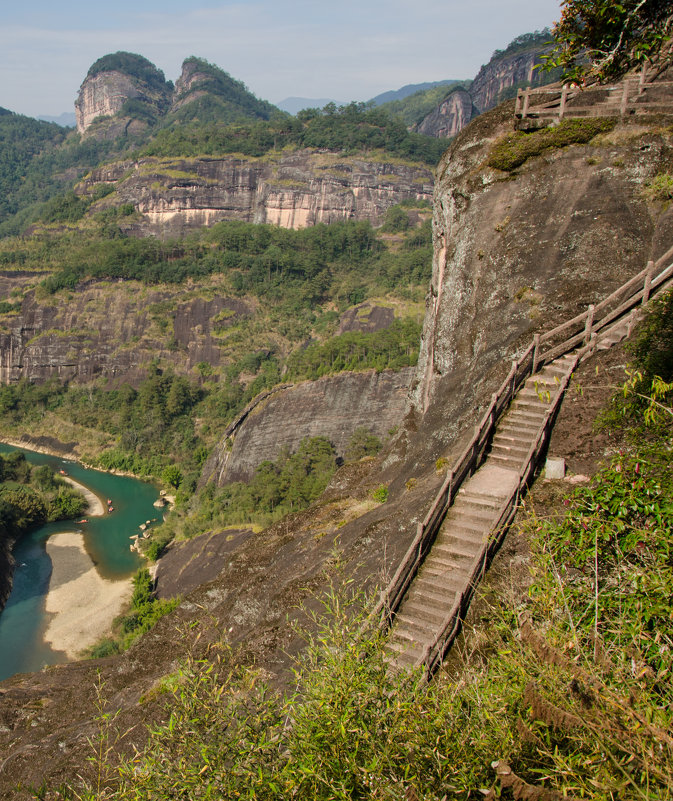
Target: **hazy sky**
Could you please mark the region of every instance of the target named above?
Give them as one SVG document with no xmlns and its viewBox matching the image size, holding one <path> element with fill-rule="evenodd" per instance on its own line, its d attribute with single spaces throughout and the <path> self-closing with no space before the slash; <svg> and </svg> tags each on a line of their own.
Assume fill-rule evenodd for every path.
<svg viewBox="0 0 673 801">
<path fill-rule="evenodd" d="M 560 0 L 309 0 L 191 0 L 60 0 L 32 0 L 28 3 L 0 0 L 0 106 L 35 117 L 71 111 L 80 85 L 93 61 L 106 54 L 120 50 L 139 53 L 154 63 L 174 82 L 179 75 L 183 59 L 191 55 L 205 58 L 244 82 L 258 97 L 277 103 L 288 96 L 331 97 L 340 101 L 365 100 L 381 92 L 411 83 L 473 76 L 496 48 L 503 48 L 518 34 L 543 28 L 559 17 Z"/>
</svg>

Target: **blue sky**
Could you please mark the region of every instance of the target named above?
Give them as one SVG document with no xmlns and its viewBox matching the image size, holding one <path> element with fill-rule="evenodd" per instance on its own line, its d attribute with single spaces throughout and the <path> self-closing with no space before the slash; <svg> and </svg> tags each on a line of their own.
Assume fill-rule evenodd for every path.
<svg viewBox="0 0 673 801">
<path fill-rule="evenodd" d="M 208 59 L 242 81 L 260 98 L 276 103 L 289 96 L 330 97 L 340 101 L 365 100 L 381 92 L 411 83 L 473 76 L 495 49 L 505 47 L 517 34 L 543 28 L 559 17 L 560 0 L 340 0 L 336 2 L 297 0 L 259 0 L 232 2 L 217 0 L 118 0 L 102 3 L 95 0 L 32 0 L 28 3 L 0 0 L 3 15 L 0 30 L 0 106 L 26 115 L 55 115 L 72 110 L 76 95 L 90 65 L 104 54 L 122 50 L 138 53 L 153 61 L 172 81 L 179 77 L 182 61 L 191 54 Z"/>
</svg>

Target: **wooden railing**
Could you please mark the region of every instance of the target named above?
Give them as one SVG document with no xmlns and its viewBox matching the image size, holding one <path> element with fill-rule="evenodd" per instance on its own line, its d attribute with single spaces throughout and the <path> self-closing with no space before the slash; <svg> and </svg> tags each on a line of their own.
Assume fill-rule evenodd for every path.
<svg viewBox="0 0 673 801">
<path fill-rule="evenodd" d="M 630 114 L 653 113 L 673 110 L 673 81 L 647 81 L 646 72 L 643 68 L 638 78 L 627 78 L 618 84 L 610 85 L 600 85 L 596 84 L 581 88 L 574 85 L 552 84 L 545 87 L 518 89 L 515 108 L 515 118 L 520 120 L 535 119 L 546 121 L 559 120 L 570 117 L 614 116 L 623 117 Z M 647 90 L 664 89 L 670 95 L 664 100 L 648 99 Z M 567 104 L 577 98 L 586 102 L 579 104 Z M 544 102 L 535 103 L 535 99 L 546 97 L 551 98 Z"/>
<path fill-rule="evenodd" d="M 646 268 L 598 304 L 589 306 L 585 312 L 541 335 L 537 335 L 518 361 L 514 361 L 507 376 L 491 400 L 471 439 L 449 471 L 423 521 L 418 523 L 415 537 L 369 618 L 379 621 L 379 626 L 384 630 L 390 627 L 401 602 L 429 550 L 460 487 L 481 465 L 497 424 L 524 382 L 549 362 L 581 346 L 563 378 L 521 470 L 518 487 L 502 505 L 498 520 L 484 549 L 476 558 L 471 569 L 469 584 L 457 600 L 434 641 L 426 650 L 422 660 L 429 674 L 436 668 L 460 626 L 461 619 L 477 582 L 483 573 L 490 557 L 499 544 L 516 511 L 519 496 L 532 477 L 547 440 L 567 384 L 577 363 L 595 348 L 599 338 L 609 327 L 624 320 L 633 309 L 647 303 L 652 296 L 673 284 L 673 246 L 656 261 L 649 261 Z"/>
</svg>

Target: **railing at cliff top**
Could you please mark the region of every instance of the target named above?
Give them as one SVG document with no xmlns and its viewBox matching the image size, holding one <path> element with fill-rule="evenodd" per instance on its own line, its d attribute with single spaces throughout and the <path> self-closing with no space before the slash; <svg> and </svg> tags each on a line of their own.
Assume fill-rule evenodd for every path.
<svg viewBox="0 0 673 801">
<path fill-rule="evenodd" d="M 664 100 L 651 100 L 647 98 L 647 91 L 663 89 L 668 92 L 673 83 L 669 81 L 647 81 L 646 69 L 643 69 L 638 78 L 627 78 L 615 85 L 601 85 L 595 84 L 585 87 L 555 84 L 543 87 L 518 89 L 514 116 L 519 119 L 562 119 L 570 117 L 614 116 L 624 117 L 628 114 L 639 113 L 652 113 L 658 111 L 670 111 L 673 104 L 673 95 Z M 531 106 L 531 101 L 538 97 L 552 95 L 552 100 Z M 587 101 L 584 105 L 567 105 L 577 97 Z"/>
<path fill-rule="evenodd" d="M 526 379 L 537 372 L 547 363 L 583 345 L 571 368 L 560 384 L 556 396 L 532 446 L 516 492 L 516 498 L 532 475 L 572 371 L 581 358 L 594 349 L 598 336 L 610 326 L 622 320 L 637 306 L 646 304 L 652 296 L 673 283 L 673 246 L 656 261 L 649 261 L 646 268 L 598 304 L 589 306 L 585 312 L 541 335 L 536 335 L 520 359 L 513 362 L 510 371 L 491 401 L 471 439 L 448 473 L 423 521 L 417 524 L 417 533 L 389 584 L 381 594 L 379 601 L 369 619 L 379 619 L 381 629 L 387 629 L 437 534 L 446 514 L 463 482 L 473 474 L 480 465 L 498 421 Z M 484 565 L 494 546 L 489 544 L 487 551 L 479 556 Z M 462 606 L 472 593 L 470 588 L 459 599 Z M 448 628 L 440 642 L 445 651 L 449 633 Z M 513 517 L 511 497 L 503 506 Z M 555 344 L 553 340 L 569 331 L 574 332 Z M 507 530 L 500 521 L 495 530 Z M 433 660 L 437 658 L 434 650 L 427 658 Z"/>
</svg>

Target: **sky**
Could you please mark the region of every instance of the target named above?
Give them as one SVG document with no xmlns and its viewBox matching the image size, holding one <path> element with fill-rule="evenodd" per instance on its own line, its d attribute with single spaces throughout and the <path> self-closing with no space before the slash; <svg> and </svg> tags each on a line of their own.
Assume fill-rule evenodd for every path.
<svg viewBox="0 0 673 801">
<path fill-rule="evenodd" d="M 299 0 L 111 0 L 31 0 L 27 3 L 0 0 L 0 106 L 30 116 L 72 113 L 77 93 L 90 65 L 101 56 L 121 50 L 142 54 L 174 81 L 179 77 L 183 60 L 192 55 L 207 59 L 243 82 L 258 97 L 276 103 L 288 97 L 331 98 L 341 102 L 366 100 L 388 90 L 420 82 L 472 78 L 497 48 L 502 49 L 519 34 L 544 28 L 560 17 L 560 0 Z"/>
</svg>

